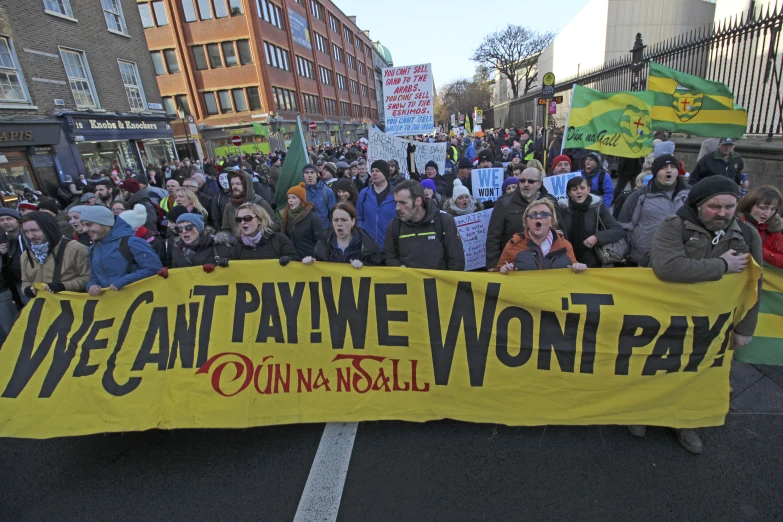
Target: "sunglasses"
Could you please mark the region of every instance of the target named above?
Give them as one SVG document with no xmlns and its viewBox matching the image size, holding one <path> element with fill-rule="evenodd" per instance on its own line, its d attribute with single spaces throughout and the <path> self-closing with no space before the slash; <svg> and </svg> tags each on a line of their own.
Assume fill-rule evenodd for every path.
<svg viewBox="0 0 783 522">
<path fill-rule="evenodd" d="M 534 184 L 539 182 L 542 180 L 535 180 L 523 178 L 519 178 L 518 181 L 519 184 Z"/>
<path fill-rule="evenodd" d="M 527 217 L 529 219 L 537 219 L 541 218 L 542 219 L 550 218 L 551 217 L 551 213 L 544 211 L 540 212 L 530 212 Z"/>
<path fill-rule="evenodd" d="M 246 216 L 239 217 L 235 217 L 235 222 L 238 223 L 248 223 L 252 221 L 255 217 L 256 216 L 248 215 L 244 215 Z"/>
<path fill-rule="evenodd" d="M 194 230 L 195 226 L 191 224 L 186 224 L 188 225 L 178 226 L 177 229 L 179 233 L 189 232 L 193 230 Z"/>
</svg>

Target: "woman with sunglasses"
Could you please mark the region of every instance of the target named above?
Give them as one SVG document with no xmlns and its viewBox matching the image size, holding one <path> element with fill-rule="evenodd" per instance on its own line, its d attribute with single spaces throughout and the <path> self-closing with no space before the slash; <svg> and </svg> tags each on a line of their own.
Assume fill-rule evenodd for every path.
<svg viewBox="0 0 783 522">
<path fill-rule="evenodd" d="M 202 265 L 204 272 L 210 273 L 218 266 L 227 266 L 230 255 L 230 250 L 229 246 L 230 236 L 222 233 L 214 236 L 204 232 L 204 222 L 200 214 L 184 213 L 177 218 L 175 229 L 179 237 L 174 239 L 172 247 L 168 250 L 166 266 L 157 273 L 164 278 L 168 277 L 168 268 L 182 268 Z"/>
<path fill-rule="evenodd" d="M 315 246 L 314 255 L 303 258 L 302 263 L 309 265 L 316 261 L 347 263 L 357 269 L 363 266 L 378 266 L 382 264 L 382 254 L 378 246 L 371 236 L 362 229 L 356 226 L 356 212 L 354 206 L 350 203 L 338 203 L 331 212 L 331 228 L 321 235 Z"/>
<path fill-rule="evenodd" d="M 251 203 L 244 203 L 237 208 L 235 218 L 238 233 L 237 240 L 231 247 L 231 259 L 238 260 L 251 260 L 278 259 L 281 265 L 285 266 L 292 260 L 298 261 L 302 260 L 285 234 L 272 232 L 271 228 L 273 223 L 272 219 L 261 206 Z"/>
<path fill-rule="evenodd" d="M 525 211 L 523 217 L 525 224 L 523 232 L 515 234 L 505 247 L 498 263 L 493 271 L 498 271 L 502 274 L 507 274 L 512 271 L 536 270 L 570 268 L 574 273 L 580 273 L 586 270 L 587 266 L 577 261 L 571 245 L 556 228 L 557 222 L 554 203 L 546 198 L 531 203 Z"/>
</svg>

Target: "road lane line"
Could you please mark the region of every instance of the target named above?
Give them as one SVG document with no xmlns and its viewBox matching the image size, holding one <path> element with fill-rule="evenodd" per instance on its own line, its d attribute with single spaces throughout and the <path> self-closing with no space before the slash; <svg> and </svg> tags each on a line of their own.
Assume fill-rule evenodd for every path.
<svg viewBox="0 0 783 522">
<path fill-rule="evenodd" d="M 357 429 L 359 423 L 327 423 L 326 425 L 293 522 L 334 522 L 337 518 L 344 485 L 349 465 Z"/>
</svg>

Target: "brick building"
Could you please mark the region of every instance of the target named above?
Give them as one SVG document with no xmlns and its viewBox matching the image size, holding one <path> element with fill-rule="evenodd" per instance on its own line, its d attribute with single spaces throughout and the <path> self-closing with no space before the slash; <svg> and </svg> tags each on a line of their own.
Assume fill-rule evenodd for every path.
<svg viewBox="0 0 783 522">
<path fill-rule="evenodd" d="M 330 1 L 305 0 L 139 0 L 138 4 L 166 112 L 177 119 L 173 124 L 179 155 L 205 154 L 216 156 L 238 151 L 231 143 L 231 136 L 242 138 L 243 152 L 268 152 L 290 139 L 297 113 L 306 122 L 314 121 L 318 126 L 310 138 L 313 143 L 352 141 L 364 134 L 364 124 L 378 121 L 372 41 L 356 26 L 355 17 L 347 17 Z M 196 125 L 187 124 L 187 117 L 192 117 Z"/>
<path fill-rule="evenodd" d="M 23 186 L 53 194 L 65 175 L 88 174 L 95 169 L 121 171 L 128 167 L 138 172 L 147 164 L 174 159 L 173 133 L 163 106 L 135 0 L 16 0 L 0 2 L 0 190 L 5 205 L 14 206 Z"/>
</svg>

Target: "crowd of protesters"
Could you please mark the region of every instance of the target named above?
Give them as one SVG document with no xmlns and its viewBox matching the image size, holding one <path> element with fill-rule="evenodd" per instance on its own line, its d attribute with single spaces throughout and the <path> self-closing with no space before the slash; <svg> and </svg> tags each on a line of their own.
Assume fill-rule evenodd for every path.
<svg viewBox="0 0 783 522">
<path fill-rule="evenodd" d="M 777 187 L 760 186 L 741 197 L 744 165 L 730 138 L 721 140 L 699 160 L 690 179 L 674 153 L 674 144 L 662 137 L 649 157 L 614 161 L 593 151 L 561 151 L 557 133 L 550 144 L 546 168 L 539 160 L 545 144 L 528 129 L 511 128 L 488 133 L 482 138 L 417 137 L 418 140 L 448 141 L 444 173 L 434 161 L 415 166 L 415 141 L 408 147 L 407 175 L 396 161 L 376 160 L 367 165 L 365 143 L 313 148 L 296 185 L 279 186 L 285 153 L 261 154 L 148 166 L 144 172 L 95 172 L 90 177 L 66 178 L 55 199 L 32 195 L 15 208 L 0 208 L 2 281 L 0 285 L 0 343 L 5 340 L 20 307 L 36 295 L 36 282 L 49 292 L 82 291 L 97 296 L 151 276 L 169 277 L 170 270 L 199 266 L 208 274 L 237 260 L 277 259 L 281 266 L 327 262 L 347 263 L 358 269 L 378 265 L 440 270 L 465 270 L 465 254 L 454 218 L 491 208 L 486 241 L 486 270 L 506 275 L 510 272 L 564 268 L 577 273 L 607 267 L 650 267 L 661 280 L 688 283 L 718 280 L 725 274 L 742 272 L 751 260 L 783 267 L 783 198 Z M 502 195 L 492 202 L 478 203 L 471 192 L 474 168 L 504 168 Z M 732 333 L 734 347 L 749 343 L 760 307 L 758 303 Z M 558 201 L 544 187 L 547 170 L 550 176 L 579 172 L 566 185 L 567 197 Z M 700 454 L 703 444 L 694 430 L 678 430 L 679 441 L 691 452 Z M 274 193 L 286 190 L 285 208 L 275 208 Z M 646 428 L 632 425 L 631 433 L 643 437 Z"/>
</svg>

